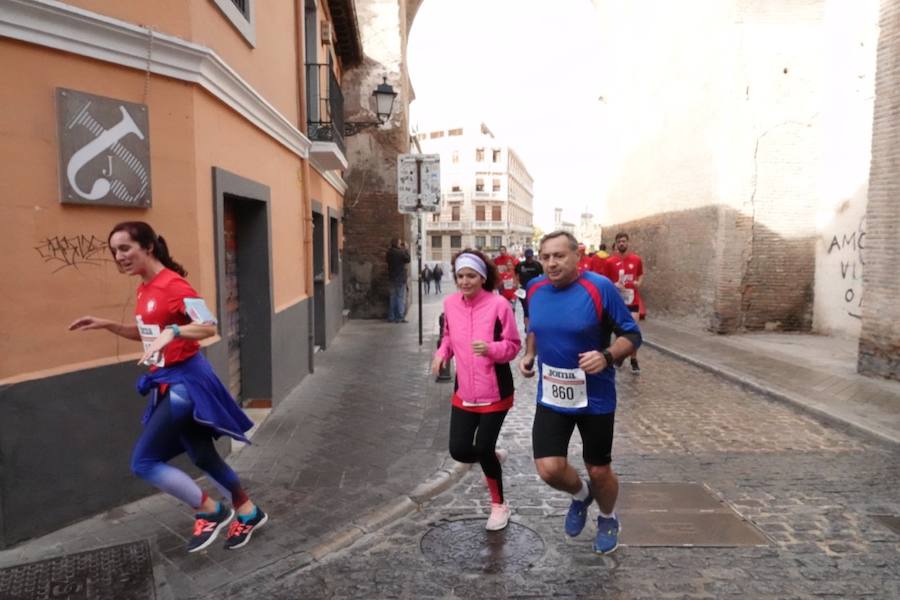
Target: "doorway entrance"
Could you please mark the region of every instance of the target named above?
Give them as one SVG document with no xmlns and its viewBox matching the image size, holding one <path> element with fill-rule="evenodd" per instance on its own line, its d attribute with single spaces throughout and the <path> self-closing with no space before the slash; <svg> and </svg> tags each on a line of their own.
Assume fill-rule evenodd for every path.
<svg viewBox="0 0 900 600">
<path fill-rule="evenodd" d="M 272 401 L 272 323 L 274 312 L 272 301 L 269 191 L 268 187 L 214 167 L 214 194 L 216 249 L 217 305 L 220 333 L 224 343 L 220 349 L 210 348 L 210 354 L 223 375 L 227 374 L 227 384 L 232 395 L 244 405 L 264 405 Z"/>
<path fill-rule="evenodd" d="M 313 226 L 313 270 L 314 292 L 314 344 L 320 349 L 325 349 L 327 340 L 326 331 L 326 309 L 325 286 L 326 282 L 325 267 L 325 227 L 324 216 L 318 203 L 314 203 L 312 216 Z"/>
</svg>

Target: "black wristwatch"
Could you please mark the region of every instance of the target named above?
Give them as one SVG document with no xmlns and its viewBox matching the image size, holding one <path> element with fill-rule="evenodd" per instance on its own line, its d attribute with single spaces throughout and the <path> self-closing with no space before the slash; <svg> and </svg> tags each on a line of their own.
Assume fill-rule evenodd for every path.
<svg viewBox="0 0 900 600">
<path fill-rule="evenodd" d="M 612 355 L 610 351 L 607 349 L 603 349 L 601 353 L 606 361 L 607 365 L 607 368 L 612 367 L 613 367 L 614 360 Z"/>
</svg>

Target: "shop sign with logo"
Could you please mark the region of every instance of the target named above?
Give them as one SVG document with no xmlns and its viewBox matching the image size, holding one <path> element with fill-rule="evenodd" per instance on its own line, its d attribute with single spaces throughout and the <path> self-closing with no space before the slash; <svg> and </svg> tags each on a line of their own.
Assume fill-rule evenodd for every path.
<svg viewBox="0 0 900 600">
<path fill-rule="evenodd" d="M 150 154 L 147 106 L 57 87 L 57 104 L 60 158 L 60 186 L 62 203 L 106 205 L 146 208 L 151 206 Z"/>
</svg>

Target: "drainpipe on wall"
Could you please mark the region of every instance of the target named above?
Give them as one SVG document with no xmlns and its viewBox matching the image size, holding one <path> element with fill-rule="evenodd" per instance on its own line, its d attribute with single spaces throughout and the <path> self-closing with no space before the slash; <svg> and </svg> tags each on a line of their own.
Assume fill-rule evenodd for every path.
<svg viewBox="0 0 900 600">
<path fill-rule="evenodd" d="M 310 168 L 309 159 L 301 159 L 298 175 L 301 185 L 301 220 L 302 224 L 305 272 L 304 291 L 307 296 L 308 301 L 309 373 L 314 371 L 313 343 L 314 337 L 314 319 L 313 256 L 310 178 Z M 305 65 L 304 55 L 305 43 L 305 0 L 295 0 L 295 49 L 297 60 L 297 78 L 298 92 L 297 96 L 298 108 L 298 129 L 302 132 L 307 133 Z"/>
</svg>

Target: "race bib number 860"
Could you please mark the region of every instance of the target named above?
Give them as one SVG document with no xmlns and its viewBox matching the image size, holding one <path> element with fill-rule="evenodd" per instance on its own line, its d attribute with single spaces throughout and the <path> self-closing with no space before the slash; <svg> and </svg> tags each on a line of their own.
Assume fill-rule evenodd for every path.
<svg viewBox="0 0 900 600">
<path fill-rule="evenodd" d="M 541 384 L 542 388 L 542 403 L 557 406 L 564 408 L 585 408 L 588 404 L 588 400 L 586 388 L 586 375 L 581 368 L 569 369 L 555 367 L 544 364 L 542 368 Z"/>
</svg>

